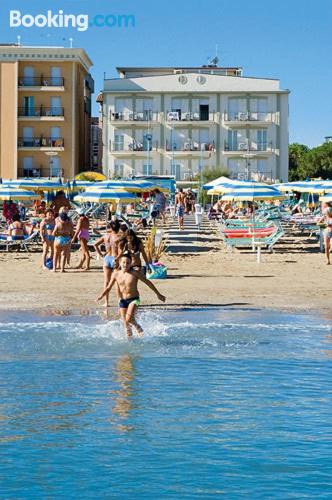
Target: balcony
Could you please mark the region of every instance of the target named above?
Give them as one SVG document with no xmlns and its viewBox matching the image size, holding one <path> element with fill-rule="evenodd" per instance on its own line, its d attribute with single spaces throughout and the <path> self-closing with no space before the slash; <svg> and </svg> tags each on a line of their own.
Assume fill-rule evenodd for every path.
<svg viewBox="0 0 332 500">
<path fill-rule="evenodd" d="M 40 106 L 38 107 L 18 107 L 18 115 L 19 119 L 26 120 L 35 120 L 56 121 L 64 121 L 64 108 L 60 107 L 48 107 Z"/>
<path fill-rule="evenodd" d="M 237 125 L 237 126 L 242 124 L 246 125 L 254 123 L 262 124 L 267 123 L 274 123 L 274 112 L 250 112 L 246 111 L 244 112 L 224 112 L 224 121 L 228 123 L 233 123 Z"/>
<path fill-rule="evenodd" d="M 202 143 L 194 141 L 189 141 L 182 143 L 173 142 L 173 143 L 166 141 L 166 152 L 173 154 L 177 156 L 198 156 L 202 155 L 206 157 L 207 156 L 215 152 L 216 150 L 214 141 Z"/>
<path fill-rule="evenodd" d="M 166 113 L 166 121 L 171 124 L 175 126 L 180 125 L 184 123 L 189 123 L 192 125 L 201 125 L 208 122 L 215 122 L 216 113 L 207 111 L 206 113 L 185 111 L 180 110 L 174 111 L 168 110 Z"/>
<path fill-rule="evenodd" d="M 49 177 L 50 175 L 50 167 L 45 167 L 41 165 L 37 165 L 39 166 L 34 166 L 27 168 L 19 168 L 18 171 L 18 177 L 30 178 Z"/>
<path fill-rule="evenodd" d="M 122 142 L 114 142 L 110 141 L 109 150 L 114 156 L 133 156 L 131 155 L 146 157 L 147 153 L 152 153 L 158 151 L 158 142 L 154 142 L 144 143 L 137 141 L 133 141 L 132 143 L 126 144 Z"/>
<path fill-rule="evenodd" d="M 224 153 L 237 153 L 241 152 L 244 155 L 248 154 L 269 153 L 273 153 L 273 146 L 272 142 L 267 141 L 263 142 L 236 142 L 232 143 L 225 141 L 224 146 Z"/>
<path fill-rule="evenodd" d="M 18 76 L 18 86 L 19 90 L 44 90 L 42 91 L 49 90 L 64 90 L 64 77 L 59 77 L 45 76 L 41 75 L 40 77 L 36 77 Z"/>
<path fill-rule="evenodd" d="M 110 119 L 112 122 L 116 122 L 116 126 L 124 125 L 126 126 L 132 124 L 136 125 L 143 124 L 145 127 L 147 123 L 156 124 L 158 123 L 159 113 L 151 110 L 139 112 L 110 112 Z"/>
<path fill-rule="evenodd" d="M 34 137 L 30 138 L 18 137 L 18 150 L 37 150 L 46 151 L 50 150 L 63 151 L 64 149 L 64 139 L 60 137 L 56 138 L 46 137 L 41 136 L 39 137 Z"/>
</svg>

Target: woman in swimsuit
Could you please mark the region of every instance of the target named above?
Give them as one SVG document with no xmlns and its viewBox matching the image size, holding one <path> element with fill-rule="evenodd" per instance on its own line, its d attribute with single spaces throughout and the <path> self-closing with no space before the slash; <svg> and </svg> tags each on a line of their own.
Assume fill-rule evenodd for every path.
<svg viewBox="0 0 332 500">
<path fill-rule="evenodd" d="M 56 272 L 57 268 L 58 261 L 61 260 L 61 272 L 65 272 L 65 265 L 68 261 L 68 257 L 70 253 L 71 242 L 74 232 L 71 220 L 65 212 L 62 212 L 57 219 L 55 227 L 52 233 L 53 236 L 55 236 L 54 249 L 53 272 Z"/>
<path fill-rule="evenodd" d="M 24 224 L 21 222 L 19 214 L 15 214 L 12 218 L 12 222 L 9 226 L 8 231 L 8 239 L 13 241 L 18 240 L 24 240 L 25 235 L 27 235 L 27 232 Z"/>
<path fill-rule="evenodd" d="M 76 269 L 83 269 L 87 271 L 90 269 L 90 262 L 91 258 L 88 246 L 88 242 L 90 237 L 89 232 L 89 219 L 85 214 L 84 209 L 80 209 L 78 213 L 80 216 L 75 233 L 71 242 L 75 242 L 77 238 L 80 240 L 81 252 L 81 259 Z M 84 263 L 85 267 L 83 268 Z"/>
<path fill-rule="evenodd" d="M 332 209 L 331 207 L 324 209 L 324 216 L 323 220 L 325 221 L 326 227 L 325 231 L 324 232 L 325 254 L 326 255 L 327 265 L 330 265 L 330 251 L 332 235 Z"/>
<path fill-rule="evenodd" d="M 43 244 L 43 248 L 42 261 L 43 269 L 48 269 L 46 264 L 48 257 L 48 253 L 49 255 L 53 262 L 54 254 L 54 240 L 55 238 L 52 233 L 53 233 L 55 226 L 55 221 L 54 212 L 52 209 L 48 209 L 43 220 L 40 225 L 40 234 Z"/>
<path fill-rule="evenodd" d="M 130 255 L 131 259 L 131 265 L 133 269 L 142 272 L 145 276 L 147 267 L 149 267 L 150 263 L 145 251 L 144 245 L 142 241 L 136 234 L 133 229 L 129 229 L 126 235 L 126 239 L 121 242 L 120 241 L 121 255 L 125 254 Z M 142 267 L 141 254 L 146 264 L 147 265 Z"/>
<path fill-rule="evenodd" d="M 119 251 L 119 244 L 120 238 L 118 234 L 120 228 L 120 224 L 118 220 L 110 221 L 106 234 L 102 237 L 95 243 L 94 247 L 99 256 L 104 259 L 103 269 L 104 275 L 104 288 L 107 287 L 111 279 L 113 271 L 117 264 L 117 259 Z M 109 305 L 109 292 L 105 296 L 105 306 L 108 307 Z M 100 249 L 100 245 L 104 245 L 106 251 L 104 255 L 102 253 Z"/>
</svg>

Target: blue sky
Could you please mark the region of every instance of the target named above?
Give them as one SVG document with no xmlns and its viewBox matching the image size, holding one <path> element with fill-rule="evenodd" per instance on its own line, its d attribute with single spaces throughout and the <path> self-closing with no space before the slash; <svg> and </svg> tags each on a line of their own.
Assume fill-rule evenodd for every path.
<svg viewBox="0 0 332 500">
<path fill-rule="evenodd" d="M 86 50 L 94 64 L 92 71 L 96 86 L 96 93 L 102 88 L 104 71 L 107 77 L 115 77 L 115 66 L 165 65 L 186 66 L 207 64 L 207 57 L 215 55 L 215 47 L 218 43 L 221 65 L 243 66 L 245 76 L 280 78 L 282 88 L 290 89 L 290 142 L 303 142 L 311 146 L 320 144 L 326 135 L 332 135 L 332 102 L 331 95 L 332 81 L 331 46 L 332 0 L 301 1 L 297 0 L 245 0 L 170 0 L 162 2 L 157 0 L 74 0 L 68 1 L 47 0 L 41 1 L 11 0 L 11 4 L 2 0 L 0 6 L 0 24 L 1 42 L 14 42 L 19 34 L 24 45 L 60 45 L 69 46 L 69 37 L 73 38 L 74 47 L 81 46 Z M 136 26 L 127 28 L 91 27 L 82 33 L 73 28 L 9 28 L 9 10 L 19 10 L 24 14 L 45 14 L 49 8 L 55 14 L 61 9 L 67 14 L 89 14 L 89 21 L 97 14 L 108 15 L 130 14 L 135 16 Z"/>
</svg>

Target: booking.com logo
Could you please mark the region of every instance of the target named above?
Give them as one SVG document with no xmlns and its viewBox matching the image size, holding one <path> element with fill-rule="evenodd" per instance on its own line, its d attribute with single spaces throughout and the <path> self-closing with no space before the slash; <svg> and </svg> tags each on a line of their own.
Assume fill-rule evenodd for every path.
<svg viewBox="0 0 332 500">
<path fill-rule="evenodd" d="M 44 14 L 40 14 L 34 15 L 26 13 L 24 14 L 18 10 L 10 10 L 9 20 L 11 28 L 17 28 L 21 27 L 28 28 L 74 28 L 80 31 L 87 31 L 89 27 L 93 27 L 100 28 L 104 27 L 111 28 L 122 28 L 135 27 L 136 23 L 136 19 L 134 15 L 124 14 L 117 15 L 115 14 L 97 14 L 90 20 L 88 14 L 80 14 L 76 15 L 72 14 L 65 14 L 63 10 L 59 10 L 56 14 L 49 10 Z"/>
</svg>

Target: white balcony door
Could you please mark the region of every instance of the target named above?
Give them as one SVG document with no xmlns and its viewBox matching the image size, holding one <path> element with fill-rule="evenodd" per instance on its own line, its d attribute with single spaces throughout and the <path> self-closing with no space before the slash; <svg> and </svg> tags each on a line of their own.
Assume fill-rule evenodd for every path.
<svg viewBox="0 0 332 500">
<path fill-rule="evenodd" d="M 23 72 L 23 81 L 24 85 L 29 85 L 31 86 L 36 85 L 35 78 L 35 68 L 30 66 L 25 66 Z"/>
<path fill-rule="evenodd" d="M 148 163 L 149 164 L 143 164 L 143 175 L 152 175 L 152 164 Z"/>
<path fill-rule="evenodd" d="M 124 177 L 124 166 L 125 165 L 116 163 L 114 166 L 114 176 L 122 178 Z"/>
<path fill-rule="evenodd" d="M 61 97 L 51 97 L 51 115 L 54 116 L 61 116 L 62 114 L 62 102 Z"/>
<path fill-rule="evenodd" d="M 151 120 L 152 118 L 153 106 L 153 99 L 151 98 L 146 98 L 144 99 L 137 99 L 136 104 L 136 113 L 138 114 L 138 118 L 140 118 L 146 120 Z"/>
<path fill-rule="evenodd" d="M 265 121 L 266 119 L 267 114 L 268 110 L 268 102 L 267 98 L 252 98 L 254 99 L 250 99 L 250 103 L 251 119 L 254 120 L 258 120 Z"/>
<path fill-rule="evenodd" d="M 61 67 L 51 67 L 51 81 L 52 85 L 61 86 L 62 86 L 62 76 Z"/>
<path fill-rule="evenodd" d="M 132 119 L 133 109 L 133 104 L 132 99 L 117 98 L 116 100 L 115 98 L 115 110 L 116 118 L 119 119 Z"/>
<path fill-rule="evenodd" d="M 34 141 L 33 139 L 34 135 L 34 131 L 33 127 L 23 127 L 23 145 L 26 146 L 30 147 L 34 145 Z"/>
<path fill-rule="evenodd" d="M 238 130 L 233 130 L 229 129 L 228 132 L 228 150 L 231 151 L 237 151 L 238 149 L 238 139 L 239 135 Z"/>
<path fill-rule="evenodd" d="M 263 130 L 257 130 L 257 139 L 256 137 L 257 145 L 257 150 L 260 151 L 266 151 L 267 149 L 267 130 L 265 129 L 261 129 Z"/>
<path fill-rule="evenodd" d="M 229 99 L 228 100 L 228 119 L 231 120 L 245 120 L 246 118 L 247 107 L 247 103 L 245 98 L 231 98 Z"/>
<path fill-rule="evenodd" d="M 171 175 L 175 176 L 175 179 L 179 181 L 182 177 L 181 173 L 182 171 L 182 165 L 180 164 L 172 164 L 171 167 Z"/>
<path fill-rule="evenodd" d="M 124 149 L 124 135 L 122 134 L 116 134 L 114 135 L 114 139 L 113 150 L 116 151 L 123 151 Z"/>
<path fill-rule="evenodd" d="M 200 146 L 198 147 L 201 147 L 201 145 L 209 144 L 210 140 L 209 139 L 209 129 L 200 129 L 199 132 L 199 140 Z"/>
</svg>

